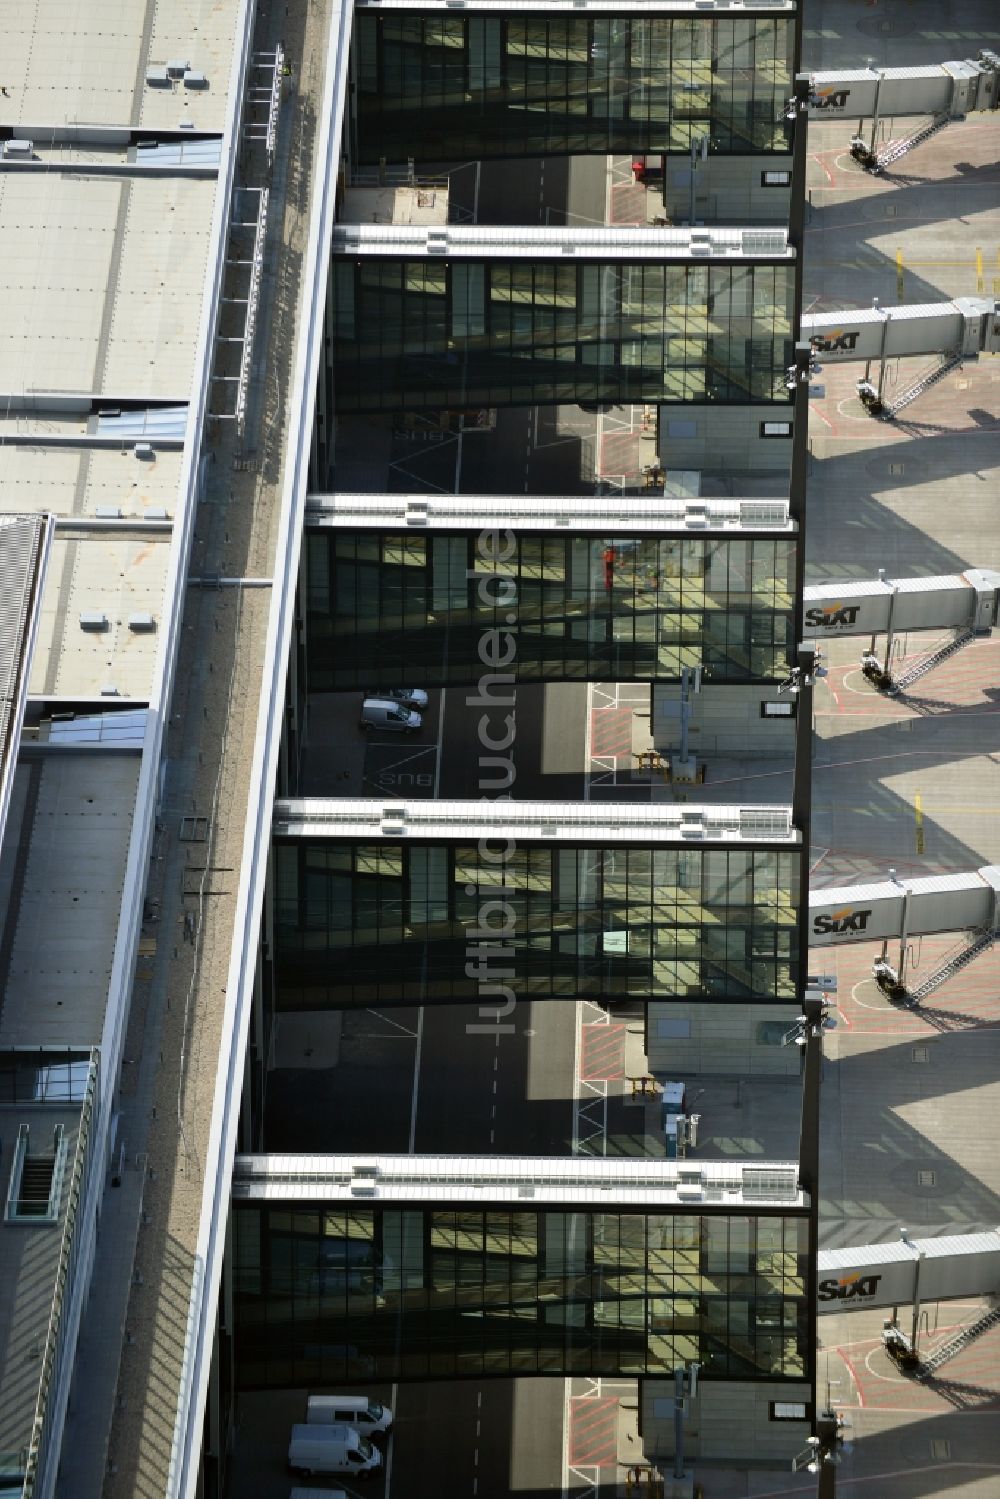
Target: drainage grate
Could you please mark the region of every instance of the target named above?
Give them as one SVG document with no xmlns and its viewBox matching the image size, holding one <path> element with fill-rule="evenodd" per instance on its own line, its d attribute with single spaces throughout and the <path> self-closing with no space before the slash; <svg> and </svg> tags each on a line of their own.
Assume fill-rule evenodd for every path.
<svg viewBox="0 0 1000 1499">
<path fill-rule="evenodd" d="M 916 1181 L 918 1186 L 923 1187 L 934 1187 L 936 1184 L 936 1172 L 931 1169 L 918 1169 L 916 1175 Z"/>
<path fill-rule="evenodd" d="M 925 1045 L 918 1045 L 913 1047 L 911 1057 L 913 1063 L 929 1063 L 929 1047 Z"/>
<path fill-rule="evenodd" d="M 950 1458 L 951 1452 L 951 1444 L 949 1440 L 945 1439 L 932 1439 L 930 1446 L 930 1450 L 932 1458 L 940 1460 L 945 1460 Z"/>
<path fill-rule="evenodd" d="M 208 817 L 189 815 L 181 818 L 179 834 L 179 840 L 186 842 L 202 842 L 207 840 Z"/>
<path fill-rule="evenodd" d="M 905 465 L 901 462 L 893 462 L 889 464 L 889 472 L 890 476 L 898 477 L 903 475 L 905 471 Z"/>
</svg>

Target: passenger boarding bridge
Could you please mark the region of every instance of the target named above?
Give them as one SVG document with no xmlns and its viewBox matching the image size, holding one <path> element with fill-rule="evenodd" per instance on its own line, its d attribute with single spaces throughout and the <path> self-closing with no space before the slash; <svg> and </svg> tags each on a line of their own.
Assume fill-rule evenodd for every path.
<svg viewBox="0 0 1000 1499">
<path fill-rule="evenodd" d="M 869 646 L 861 655 L 862 672 L 880 690 L 896 696 L 958 651 L 996 626 L 1000 601 L 1000 573 L 991 570 L 971 569 L 957 575 L 890 580 L 882 570 L 876 579 L 814 585 L 803 589 L 805 633 L 811 638 L 832 639 L 841 636 L 869 636 Z M 894 674 L 893 662 L 900 635 L 908 632 L 932 630 L 952 632 Z M 876 654 L 876 637 L 885 634 L 883 658 Z"/>
<path fill-rule="evenodd" d="M 809 898 L 810 947 L 882 940 L 882 953 L 873 963 L 872 976 L 889 998 L 914 1006 L 994 944 L 1000 927 L 1000 866 L 990 865 L 970 872 L 901 879 L 892 872 L 888 880 L 812 891 Z M 911 988 L 906 974 L 913 961 L 909 944 L 913 938 L 951 932 L 966 935 L 940 967 Z M 888 959 L 889 943 L 899 941 L 898 962 L 895 966 Z"/>
<path fill-rule="evenodd" d="M 995 1303 L 1000 1287 L 1000 1233 L 993 1231 L 912 1240 L 906 1228 L 901 1228 L 899 1241 L 819 1251 L 817 1309 L 821 1313 L 891 1308 L 891 1316 L 883 1325 L 883 1345 L 900 1367 L 924 1381 L 1000 1320 L 1000 1307 Z M 926 1356 L 920 1349 L 921 1308 L 924 1304 L 958 1300 L 988 1299 L 991 1304 L 970 1324 L 966 1324 Z M 899 1325 L 898 1314 L 902 1304 L 912 1306 L 912 1322 L 909 1334 Z"/>
<path fill-rule="evenodd" d="M 859 132 L 851 141 L 851 153 L 868 171 L 880 172 L 946 126 L 972 112 L 994 110 L 1000 105 L 1000 56 L 985 48 L 974 59 L 956 60 L 920 67 L 842 69 L 797 76 L 796 84 L 808 77 L 807 111 L 810 118 L 871 119 L 871 133 L 867 143 Z M 880 123 L 893 117 L 916 117 L 929 116 L 930 122 L 898 140 L 886 140 Z"/>
<path fill-rule="evenodd" d="M 802 318 L 802 337 L 808 340 L 822 364 L 866 360 L 865 376 L 857 383 L 858 396 L 871 414 L 891 421 L 916 398 L 965 361 L 1000 352 L 1000 305 L 993 298 L 969 297 L 947 302 L 885 308 L 879 306 L 809 315 Z M 889 360 L 933 355 L 938 363 L 890 401 L 885 396 L 885 371 Z M 877 384 L 870 379 L 872 363 L 878 366 Z"/>
</svg>

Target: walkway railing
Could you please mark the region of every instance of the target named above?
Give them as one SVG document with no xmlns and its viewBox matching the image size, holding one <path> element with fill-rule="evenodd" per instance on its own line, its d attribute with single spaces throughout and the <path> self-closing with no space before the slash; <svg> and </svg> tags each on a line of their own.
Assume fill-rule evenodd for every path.
<svg viewBox="0 0 1000 1499">
<path fill-rule="evenodd" d="M 99 1051 L 95 1048 L 90 1051 L 90 1065 L 80 1112 L 76 1146 L 68 1183 L 66 1204 L 56 1269 L 56 1274 L 41 1364 L 38 1393 L 24 1470 L 23 1499 L 30 1499 L 40 1490 L 53 1432 L 50 1420 L 50 1397 L 58 1381 L 66 1344 L 64 1313 L 66 1300 L 79 1252 L 79 1238 L 76 1232 L 78 1213 L 85 1191 L 92 1160 L 91 1126 L 98 1099 L 99 1083 Z"/>
</svg>

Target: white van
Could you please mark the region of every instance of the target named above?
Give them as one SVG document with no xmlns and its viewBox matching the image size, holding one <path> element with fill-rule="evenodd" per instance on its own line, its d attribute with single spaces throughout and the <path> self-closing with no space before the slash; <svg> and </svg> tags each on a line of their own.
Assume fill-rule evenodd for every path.
<svg viewBox="0 0 1000 1499">
<path fill-rule="evenodd" d="M 393 1421 L 392 1410 L 380 1402 L 363 1395 L 309 1395 L 307 1402 L 307 1425 L 346 1423 L 365 1435 L 370 1436 L 388 1433 L 391 1429 Z"/>
<path fill-rule="evenodd" d="M 323 1425 L 298 1424 L 293 1426 L 288 1452 L 288 1464 L 291 1469 L 307 1477 L 315 1473 L 351 1473 L 361 1480 L 373 1476 L 382 1466 L 382 1455 L 356 1428 L 339 1423 Z"/>
<path fill-rule="evenodd" d="M 359 727 L 366 732 L 375 729 L 395 732 L 412 733 L 421 728 L 422 722 L 421 714 L 403 704 L 387 699 L 368 697 L 363 701 L 359 723 Z"/>
</svg>

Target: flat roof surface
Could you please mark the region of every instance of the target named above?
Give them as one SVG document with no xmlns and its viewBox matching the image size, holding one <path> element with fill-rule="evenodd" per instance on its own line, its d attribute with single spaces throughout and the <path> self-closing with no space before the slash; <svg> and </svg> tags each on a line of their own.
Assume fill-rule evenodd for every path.
<svg viewBox="0 0 1000 1499">
<path fill-rule="evenodd" d="M 99 507 L 119 509 L 124 517 L 146 517 L 149 509 L 163 509 L 171 518 L 175 511 L 183 454 L 181 449 L 157 449 L 154 462 L 135 458 L 131 444 L 111 448 L 84 446 L 49 447 L 5 445 L 3 455 L 3 492 L 16 495 L 24 509 L 46 509 L 59 516 L 74 515 L 96 517 Z"/>
<path fill-rule="evenodd" d="M 559 1156 L 542 1157 L 466 1156 L 320 1155 L 298 1154 L 237 1155 L 234 1165 L 233 1197 L 241 1199 L 372 1202 L 516 1202 L 524 1209 L 553 1203 L 647 1207 L 671 1204 L 696 1208 L 720 1207 L 805 1208 L 808 1197 L 798 1189 L 796 1161 L 716 1162 Z"/>
<path fill-rule="evenodd" d="M 792 826 L 790 808 L 777 806 L 728 806 L 721 804 L 665 804 L 637 807 L 624 803 L 529 801 L 488 803 L 462 800 L 393 801 L 377 798 L 318 798 L 276 799 L 274 806 L 274 829 L 276 836 L 292 837 L 468 840 L 493 836 L 508 827 L 526 841 L 622 843 L 674 842 L 723 846 L 727 843 L 785 843 L 794 848 L 800 841 L 799 831 Z"/>
<path fill-rule="evenodd" d="M 20 762 L 15 778 L 7 834 L 0 853 L 0 1046 L 97 1045 L 101 1040 L 140 765 L 138 753 L 54 752 Z"/>
<path fill-rule="evenodd" d="M 11 7 L 4 18 L 4 65 L 10 97 L 0 97 L 0 124 L 63 127 L 69 124 L 141 125 L 152 128 L 177 128 L 183 121 L 202 129 L 223 129 L 238 5 L 235 0 L 170 0 L 169 4 L 147 4 L 145 0 L 120 0 L 112 6 L 70 5 L 64 0 L 35 0 L 31 6 Z M 189 63 L 206 81 L 194 89 L 179 80 L 157 86 L 146 83 L 146 68 L 175 60 Z"/>
<path fill-rule="evenodd" d="M 603 536 L 672 533 L 687 527 L 706 533 L 716 529 L 784 531 L 793 534 L 797 524 L 789 518 L 788 499 L 718 499 L 685 501 L 663 495 L 650 499 L 629 495 L 628 500 L 577 496 L 477 495 L 438 495 L 427 492 L 376 495 L 338 491 L 331 494 L 312 493 L 307 497 L 306 524 L 311 527 L 366 528 L 382 530 L 397 526 L 435 530 L 476 530 L 493 526 L 533 532 L 569 526 L 574 534 L 581 529 Z"/>
<path fill-rule="evenodd" d="M 113 710 L 158 697 L 157 670 L 170 613 L 168 594 L 188 416 L 198 394 L 195 362 L 204 310 L 236 32 L 247 14 L 246 0 L 35 0 L 5 9 L 0 132 L 32 143 L 32 159 L 0 163 L 0 257 L 2 502 L 8 511 L 56 515 L 30 680 L 28 713 L 0 857 L 0 1046 L 97 1045 L 106 1031 L 109 1004 L 125 1007 L 132 970 L 128 948 L 113 994 L 110 987 L 122 914 L 130 839 L 151 806 L 136 807 L 147 715 Z M 3 1227 L 0 1237 L 0 1447 L 8 1456 L 29 1441 L 56 1274 L 60 1232 Z M 77 1383 L 107 1393 L 105 1408 L 72 1450 L 77 1461 L 88 1442 L 105 1450 L 115 1374 L 92 1363 Z M 4 1193 L 17 1131 L 0 1109 Z M 66 1477 L 82 1494 L 100 1491 L 89 1470 Z M 130 1247 L 122 1242 L 123 1296 L 128 1292 Z"/>
<path fill-rule="evenodd" d="M 216 180 L 190 177 L 125 178 L 85 175 L 79 172 L 0 172 L 0 257 L 5 273 L 0 286 L 0 315 L 6 335 L 0 344 L 0 393 L 92 392 L 115 396 L 184 397 L 192 385 L 194 351 L 201 314 Z"/>
<path fill-rule="evenodd" d="M 29 685 L 31 695 L 77 699 L 110 696 L 147 700 L 152 693 L 170 552 L 170 533 L 135 533 L 112 530 L 79 534 L 63 531 L 55 535 L 41 606 L 38 635 Z"/>
</svg>

